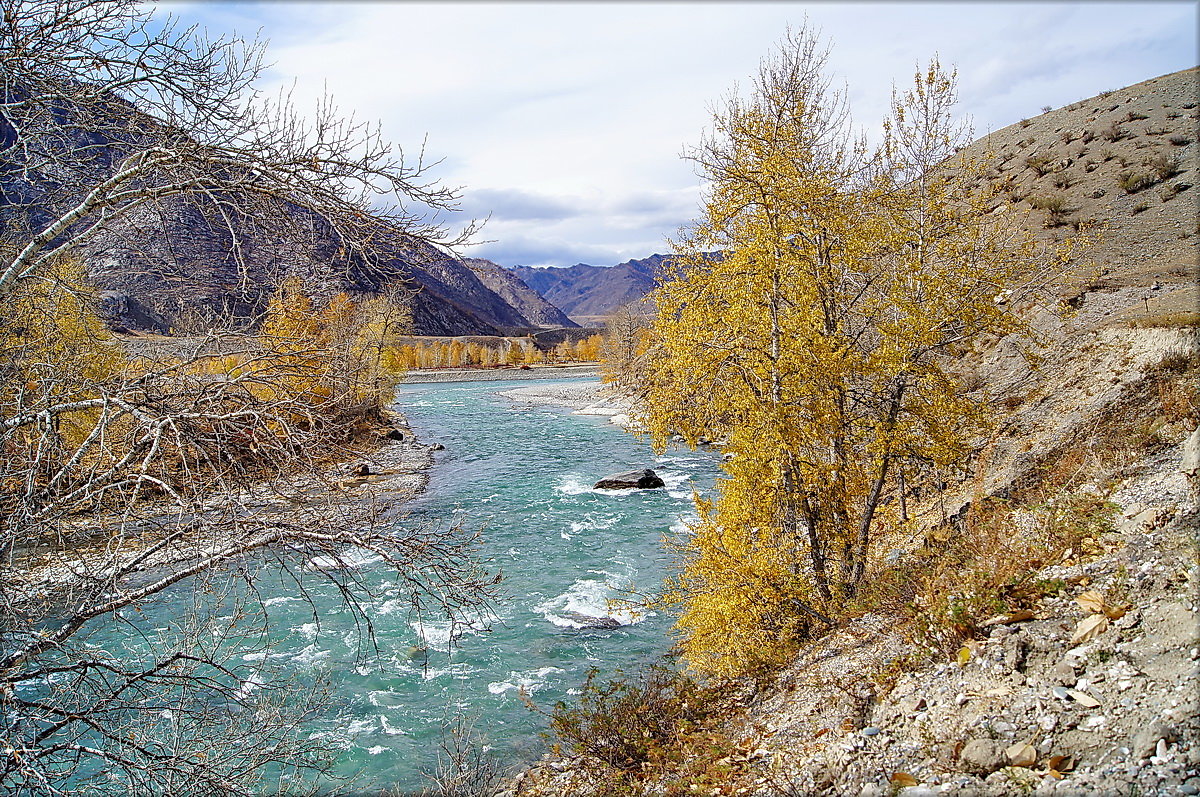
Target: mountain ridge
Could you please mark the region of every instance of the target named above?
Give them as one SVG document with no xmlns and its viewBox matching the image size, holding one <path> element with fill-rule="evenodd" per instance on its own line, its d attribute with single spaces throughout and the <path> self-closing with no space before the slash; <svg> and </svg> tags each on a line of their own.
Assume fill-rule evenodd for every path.
<svg viewBox="0 0 1200 797">
<path fill-rule="evenodd" d="M 131 206 L 89 229 L 87 216 L 76 224 L 71 235 L 85 233 L 74 248 L 99 296 L 98 309 L 113 329 L 189 332 L 215 327 L 251 328 L 262 315 L 274 286 L 287 276 L 298 276 L 317 299 L 339 292 L 373 296 L 395 285 L 409 293 L 414 332 L 427 335 L 501 334 L 511 329 L 542 328 L 490 288 L 469 265 L 448 252 L 379 218 L 360 217 L 359 232 L 374 245 L 374 257 L 354 250 L 323 218 L 283 197 L 265 198 L 239 188 L 240 168 L 226 165 L 193 176 L 209 188 L 192 195 L 169 195 Z M 68 85 L 54 110 L 19 131 L 0 117 L 0 226 L 37 231 L 67 214 L 95 186 L 112 177 L 124 160 L 164 135 L 200 149 L 187 131 L 174 129 L 116 97 L 84 93 L 88 100 L 75 102 Z M 525 305 L 542 318 L 554 315 L 526 296 Z M 505 288 L 515 297 L 521 293 L 518 285 Z M 18 88 L 6 87 L 6 97 L 20 93 Z"/>
<path fill-rule="evenodd" d="M 634 259 L 612 266 L 598 266 L 579 264 L 567 267 L 542 267 L 516 266 L 508 268 L 545 299 L 559 308 L 571 319 L 585 326 L 598 323 L 620 307 L 640 300 L 653 288 L 663 271 L 672 261 L 672 254 L 662 255 L 657 253 L 641 259 Z"/>
</svg>

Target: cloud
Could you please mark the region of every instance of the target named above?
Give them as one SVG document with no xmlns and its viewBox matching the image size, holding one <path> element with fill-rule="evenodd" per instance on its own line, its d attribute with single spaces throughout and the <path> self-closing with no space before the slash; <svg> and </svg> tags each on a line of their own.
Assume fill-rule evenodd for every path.
<svg viewBox="0 0 1200 797">
<path fill-rule="evenodd" d="M 478 215 L 490 207 L 494 212 L 480 236 L 485 242 L 469 249 L 471 255 L 488 258 L 504 265 L 569 265 L 579 262 L 610 265 L 665 249 L 667 238 L 675 236 L 679 227 L 696 216 L 699 196 L 698 185 L 681 189 L 622 193 L 612 197 L 573 195 L 533 194 L 521 191 L 486 191 L 474 192 L 485 199 L 495 197 L 494 205 L 470 203 L 469 211 Z"/>
<path fill-rule="evenodd" d="M 972 115 L 978 134 L 1006 126 L 1049 105 L 1054 107 L 1195 64 L 1195 5 L 1169 2 L 1013 3 L 560 3 L 276 3 L 193 3 L 173 7 L 183 17 L 224 33 L 230 24 L 258 26 L 271 41 L 269 88 L 292 85 L 302 107 L 326 92 L 360 119 L 381 120 L 383 135 L 413 155 L 428 135 L 427 159 L 443 159 L 430 176 L 464 188 L 463 207 L 469 216 L 493 216 L 483 236 L 497 242 L 476 248 L 503 263 L 618 262 L 664 248 L 663 239 L 697 214 L 700 179 L 679 153 L 699 143 L 714 105 L 738 82 L 744 88 L 789 26 L 812 25 L 830 41 L 829 75 L 848 89 L 856 124 L 875 141 L 894 85 L 907 86 L 917 65 L 937 53 L 945 66 L 958 66 L 962 112 Z"/>
<path fill-rule="evenodd" d="M 581 211 L 578 202 L 545 193 L 518 189 L 468 189 L 464 191 L 461 209 L 470 215 L 482 218 L 490 215 L 493 220 L 561 220 L 580 215 Z"/>
</svg>

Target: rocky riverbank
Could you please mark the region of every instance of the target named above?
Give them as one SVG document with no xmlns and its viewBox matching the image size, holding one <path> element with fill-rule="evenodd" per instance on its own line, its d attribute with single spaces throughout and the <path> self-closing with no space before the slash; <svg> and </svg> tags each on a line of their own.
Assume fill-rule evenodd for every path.
<svg viewBox="0 0 1200 797">
<path fill-rule="evenodd" d="M 608 417 L 613 424 L 627 428 L 631 425 L 632 402 L 598 381 L 578 384 L 562 385 L 533 385 L 501 391 L 501 395 L 521 405 L 533 406 L 548 405 L 572 408 L 574 414 Z"/>
<path fill-rule="evenodd" d="M 214 494 L 199 511 L 216 513 L 237 512 L 245 517 L 268 522 L 274 517 L 302 523 L 309 514 L 325 519 L 328 511 L 312 512 L 313 508 L 335 506 L 347 517 L 394 512 L 425 489 L 436 446 L 420 443 L 414 436 L 403 414 L 389 413 L 389 427 L 381 428 L 378 438 L 363 442 L 317 473 L 282 480 L 253 482 L 236 494 Z M 68 549 L 48 548 L 17 550 L 13 556 L 21 563 L 11 569 L 11 585 L 27 598 L 52 599 L 78 582 L 82 574 L 122 568 L 125 563 L 137 561 L 138 572 L 148 572 L 204 558 L 228 546 L 233 540 L 184 536 L 169 546 L 161 543 L 183 523 L 176 516 L 179 509 L 166 500 L 161 501 L 161 523 L 152 520 L 159 507 L 144 509 L 146 520 L 115 545 L 111 539 L 91 540 L 89 516 L 81 515 L 71 524 L 78 542 Z"/>
<path fill-rule="evenodd" d="M 408 383 L 493 381 L 591 378 L 600 376 L 600 367 L 594 364 L 586 365 L 513 367 L 486 369 L 443 369 L 413 370 L 408 372 L 402 381 Z"/>
</svg>

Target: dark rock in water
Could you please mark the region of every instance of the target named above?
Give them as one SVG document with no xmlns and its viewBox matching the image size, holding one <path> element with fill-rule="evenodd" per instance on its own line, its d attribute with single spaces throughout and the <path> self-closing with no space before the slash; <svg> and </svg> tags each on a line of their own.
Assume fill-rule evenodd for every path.
<svg viewBox="0 0 1200 797">
<path fill-rule="evenodd" d="M 645 469 L 606 476 L 594 485 L 594 489 L 645 489 L 660 488 L 665 486 L 663 481 L 652 469 Z"/>
<path fill-rule="evenodd" d="M 580 624 L 583 629 L 600 629 L 609 630 L 621 627 L 621 623 L 615 619 L 610 617 L 600 617 L 588 615 L 578 612 L 566 612 L 563 616 L 573 622 Z"/>
</svg>

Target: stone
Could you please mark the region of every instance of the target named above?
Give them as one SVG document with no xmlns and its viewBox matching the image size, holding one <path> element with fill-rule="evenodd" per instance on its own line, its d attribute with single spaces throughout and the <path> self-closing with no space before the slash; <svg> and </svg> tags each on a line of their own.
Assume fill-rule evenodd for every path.
<svg viewBox="0 0 1200 797">
<path fill-rule="evenodd" d="M 661 488 L 665 486 L 663 481 L 652 469 L 645 469 L 609 475 L 596 482 L 594 486 L 595 489 L 650 489 Z"/>
<path fill-rule="evenodd" d="M 610 617 L 599 617 L 571 611 L 564 613 L 564 616 L 574 622 L 580 624 L 582 629 L 595 629 L 608 630 L 619 628 L 622 624 L 617 620 Z"/>
<path fill-rule="evenodd" d="M 967 742 L 960 753 L 959 759 L 964 769 L 975 774 L 987 775 L 998 770 L 1006 764 L 1005 743 L 987 739 L 974 739 Z"/>
<path fill-rule="evenodd" d="M 384 439 L 396 441 L 401 441 L 405 440 L 405 436 L 403 432 L 395 428 L 389 429 L 381 435 Z"/>
<path fill-rule="evenodd" d="M 1135 735 L 1132 747 L 1132 754 L 1135 760 L 1147 759 L 1155 754 L 1160 740 L 1170 740 L 1174 738 L 1173 729 L 1161 719 L 1156 719 L 1142 729 Z"/>
<path fill-rule="evenodd" d="M 372 475 L 372 471 L 368 463 L 357 463 L 351 466 L 351 475 L 355 477 L 366 477 Z"/>
<path fill-rule="evenodd" d="M 1076 670 L 1072 663 L 1065 660 L 1058 663 L 1052 670 L 1050 674 L 1050 682 L 1065 686 L 1075 686 L 1076 682 Z"/>
</svg>

